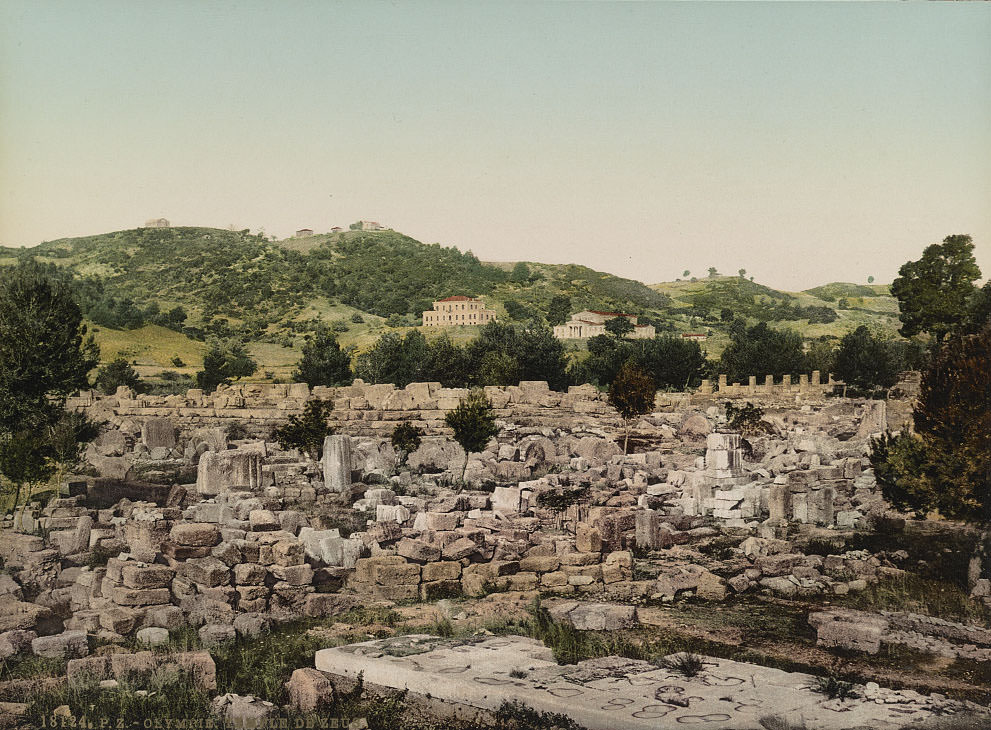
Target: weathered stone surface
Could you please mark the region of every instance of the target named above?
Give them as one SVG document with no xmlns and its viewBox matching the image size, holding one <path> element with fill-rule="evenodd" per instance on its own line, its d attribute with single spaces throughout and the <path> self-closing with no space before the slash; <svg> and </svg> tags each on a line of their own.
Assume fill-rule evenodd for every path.
<svg viewBox="0 0 991 730">
<path fill-rule="evenodd" d="M 350 437 L 343 435 L 330 435 L 325 438 L 323 449 L 323 466 L 325 486 L 335 493 L 343 493 L 349 489 L 351 484 L 352 458 Z"/>
<path fill-rule="evenodd" d="M 496 637 L 470 644 L 414 634 L 318 651 L 315 668 L 331 675 L 355 679 L 360 673 L 366 683 L 406 690 L 414 694 L 495 712 L 505 702 L 518 701 L 540 712 L 562 713 L 589 730 L 655 730 L 659 728 L 703 726 L 723 730 L 763 730 L 769 727 L 805 727 L 820 730 L 845 730 L 858 727 L 908 728 L 945 711 L 938 701 L 914 692 L 885 691 L 891 702 L 852 700 L 837 702 L 814 690 L 813 676 L 704 656 L 703 670 L 693 678 L 643 661 L 615 657 L 587 660 L 566 668 L 555 663 L 551 651 L 539 641 L 517 637 Z M 982 709 L 981 721 L 991 717 Z M 664 701 L 670 697 L 692 701 Z"/>
<path fill-rule="evenodd" d="M 169 630 L 159 627 L 147 627 L 139 630 L 136 634 L 137 641 L 142 644 L 149 646 L 160 646 L 168 643 L 169 639 Z"/>
<path fill-rule="evenodd" d="M 59 634 L 48 636 L 41 636 L 34 639 L 31 644 L 32 652 L 37 656 L 49 658 L 76 658 L 86 656 L 89 652 L 87 636 L 86 631 L 76 630 L 70 630 Z"/>
<path fill-rule="evenodd" d="M 548 605 L 548 610 L 555 619 L 572 624 L 576 629 L 597 631 L 633 628 L 637 625 L 636 606 L 601 603 L 582 603 L 571 601 Z"/>
<path fill-rule="evenodd" d="M 420 562 L 431 562 L 439 560 L 441 556 L 441 549 L 423 541 L 407 538 L 403 538 L 396 546 L 396 550 L 397 554 L 403 557 Z"/>
<path fill-rule="evenodd" d="M 160 448 L 171 449 L 176 446 L 176 430 L 174 425 L 170 419 L 164 418 L 148 418 L 142 426 L 142 441 L 149 449 Z"/>
<path fill-rule="evenodd" d="M 238 449 L 218 452 L 208 451 L 200 456 L 197 474 L 197 490 L 200 495 L 212 496 L 235 489 L 259 489 L 263 483 L 261 453 Z"/>
<path fill-rule="evenodd" d="M 216 524 L 208 523 L 178 523 L 172 527 L 169 536 L 170 540 L 178 545 L 193 547 L 211 547 L 217 545 L 220 541 L 220 531 Z"/>
<path fill-rule="evenodd" d="M 228 641 L 233 641 L 237 635 L 236 629 L 233 625 L 225 624 L 205 624 L 199 630 L 198 635 L 204 647 L 213 647 Z"/>
<path fill-rule="evenodd" d="M 890 623 L 883 617 L 868 615 L 861 612 L 838 609 L 809 614 L 809 624 L 817 629 L 817 644 L 821 646 L 858 650 L 875 655 L 880 649 L 880 645 Z"/>
<path fill-rule="evenodd" d="M 294 671 L 286 685 L 289 696 L 289 706 L 298 712 L 311 713 L 330 707 L 333 703 L 334 695 L 333 688 L 327 676 L 318 670 L 310 668 L 301 668 Z"/>
</svg>

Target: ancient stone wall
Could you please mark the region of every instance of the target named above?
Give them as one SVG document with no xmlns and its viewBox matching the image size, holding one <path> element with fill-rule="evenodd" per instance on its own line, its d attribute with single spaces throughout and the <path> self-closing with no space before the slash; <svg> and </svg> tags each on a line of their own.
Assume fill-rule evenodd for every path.
<svg viewBox="0 0 991 730">
<path fill-rule="evenodd" d="M 125 386 L 109 397 L 88 390 L 68 399 L 67 407 L 86 412 L 98 420 L 118 423 L 158 417 L 171 418 L 182 431 L 240 423 L 261 432 L 284 422 L 290 414 L 299 414 L 309 398 L 329 399 L 334 403 L 333 424 L 351 435 L 384 435 L 401 421 L 413 421 L 429 434 L 445 433 L 444 414 L 469 392 L 465 389 L 442 387 L 440 383 L 413 383 L 402 389 L 390 384 L 367 384 L 358 379 L 352 386 L 332 388 L 320 386 L 311 388 L 306 384 L 276 384 L 246 383 L 223 386 L 209 396 L 199 389 L 190 389 L 185 395 L 163 396 L 138 395 Z M 590 385 L 572 386 L 565 392 L 551 391 L 545 381 L 523 381 L 515 386 L 488 386 L 484 389 L 495 407 L 497 418 L 524 426 L 556 426 L 579 423 L 595 428 L 611 428 L 620 424 L 615 411 L 608 405 L 606 395 Z M 757 386 L 755 377 L 748 386 L 726 384 L 722 375 L 716 392 L 707 380 L 697 392 L 658 392 L 654 403 L 658 412 L 684 411 L 694 407 L 705 408 L 721 400 L 743 398 L 768 406 L 822 403 L 834 384 L 820 384 L 817 371 L 812 380 L 800 375 L 798 384 L 782 383 Z"/>
</svg>

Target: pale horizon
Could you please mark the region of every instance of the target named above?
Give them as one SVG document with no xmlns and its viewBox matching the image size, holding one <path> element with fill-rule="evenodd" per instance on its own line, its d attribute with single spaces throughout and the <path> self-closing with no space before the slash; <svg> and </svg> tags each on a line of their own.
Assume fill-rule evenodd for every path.
<svg viewBox="0 0 991 730">
<path fill-rule="evenodd" d="M 984 278 L 991 275 L 991 6 L 986 3 L 404 3 L 311 2 L 137 3 L 101 0 L 72 3 L 8 1 L 0 9 L 0 245 L 13 247 L 138 227 L 148 218 L 165 217 L 175 226 L 239 227 L 287 238 L 299 227 L 322 232 L 364 218 L 424 241 L 471 251 L 482 260 L 580 264 L 649 284 L 679 278 L 685 268 L 701 279 L 710 265 L 792 292 L 833 281 L 889 283 L 903 263 L 950 234 L 970 233 Z"/>
</svg>

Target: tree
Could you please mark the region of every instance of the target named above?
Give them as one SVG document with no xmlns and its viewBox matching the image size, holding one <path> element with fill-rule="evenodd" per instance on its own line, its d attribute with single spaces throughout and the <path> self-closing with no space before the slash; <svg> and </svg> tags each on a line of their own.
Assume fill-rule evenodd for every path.
<svg viewBox="0 0 991 730">
<path fill-rule="evenodd" d="M 740 278 L 745 278 L 746 274 L 746 270 L 743 268 L 738 269 L 738 274 Z"/>
<path fill-rule="evenodd" d="M 978 332 L 991 322 L 991 280 L 980 289 L 975 292 L 969 303 L 967 320 L 965 326 L 965 331 L 969 333 L 974 333 Z"/>
<path fill-rule="evenodd" d="M 898 299 L 902 327 L 900 331 L 903 336 L 910 337 L 923 332 L 930 334 L 938 345 L 950 333 L 956 331 L 966 316 L 968 302 L 974 294 L 974 283 L 982 276 L 973 253 L 974 246 L 970 235 L 950 235 L 942 243 L 928 246 L 919 260 L 904 263 L 891 287 L 892 295 Z"/>
<path fill-rule="evenodd" d="M 56 489 L 60 490 L 64 476 L 79 465 L 85 445 L 99 435 L 99 426 L 81 413 L 67 411 L 63 411 L 58 420 L 49 427 L 48 438 L 50 460 L 54 468 Z M 31 500 L 29 491 L 26 501 Z"/>
<path fill-rule="evenodd" d="M 495 414 L 491 403 L 481 388 L 473 388 L 465 398 L 460 399 L 459 404 L 445 415 L 445 424 L 454 431 L 454 439 L 465 450 L 465 462 L 462 469 L 461 480 L 464 480 L 469 454 L 483 451 L 487 446 L 489 441 L 498 434 L 498 428 L 495 424 Z"/>
<path fill-rule="evenodd" d="M 616 337 L 621 338 L 634 331 L 635 327 L 630 321 L 628 317 L 616 316 L 606 321 L 604 326 L 607 332 Z"/>
<path fill-rule="evenodd" d="M 380 337 L 370 349 L 358 356 L 356 364 L 356 375 L 369 383 L 392 383 L 401 388 L 424 379 L 426 365 L 429 361 L 429 346 L 423 334 L 418 330 L 410 330 L 405 335 L 395 332 L 390 332 Z"/>
<path fill-rule="evenodd" d="M 105 394 L 110 395 L 116 393 L 118 387 L 125 386 L 139 392 L 141 384 L 138 375 L 126 358 L 119 356 L 112 361 L 103 366 L 98 370 L 95 382 L 95 386 Z"/>
<path fill-rule="evenodd" d="M 718 272 L 715 266 L 711 267 L 709 267 L 708 272 L 709 279 L 710 278 L 714 278 L 718 276 Z"/>
<path fill-rule="evenodd" d="M 621 367 L 609 389 L 608 396 L 608 401 L 619 413 L 624 420 L 625 425 L 624 446 L 624 454 L 627 453 L 631 419 L 653 412 L 656 390 L 654 382 L 644 370 L 630 360 Z"/>
<path fill-rule="evenodd" d="M 6 514 L 13 514 L 20 501 L 21 491 L 26 484 L 29 488 L 29 494 L 32 485 L 46 480 L 54 473 L 54 467 L 50 459 L 51 453 L 49 442 L 44 437 L 40 438 L 34 430 L 23 429 L 0 434 L 0 472 L 10 484 L 2 491 L 12 493 L 12 500 L 6 503 Z"/>
<path fill-rule="evenodd" d="M 871 462 L 885 497 L 897 506 L 924 515 L 936 511 L 944 517 L 984 524 L 983 544 L 987 550 L 988 527 L 991 523 L 991 324 L 977 334 L 952 337 L 940 347 L 923 373 L 919 397 L 912 413 L 916 433 L 886 434 L 871 442 Z"/>
<path fill-rule="evenodd" d="M 871 284 L 875 281 L 875 277 L 873 275 L 869 275 L 867 278 L 868 285 L 869 284 Z"/>
<path fill-rule="evenodd" d="M 887 341 L 871 333 L 866 326 L 862 325 L 843 337 L 835 357 L 834 372 L 844 382 L 861 390 L 871 391 L 877 388 L 889 389 L 898 381 L 899 365 L 897 356 Z"/>
<path fill-rule="evenodd" d="M 354 378 L 351 368 L 351 360 L 355 347 L 341 348 L 334 333 L 321 326 L 303 345 L 301 357 L 292 378 L 294 382 L 304 382 L 314 386 L 341 386 L 350 385 Z"/>
<path fill-rule="evenodd" d="M 197 386 L 207 392 L 213 392 L 221 384 L 228 384 L 234 379 L 249 376 L 255 372 L 257 368 L 256 362 L 247 352 L 243 344 L 236 340 L 226 340 L 214 339 L 208 343 L 209 347 L 204 359 L 203 369 L 196 373 Z"/>
<path fill-rule="evenodd" d="M 531 275 L 531 271 L 525 262 L 520 261 L 515 264 L 510 275 L 510 282 L 518 284 L 524 284 L 528 282 Z"/>
<path fill-rule="evenodd" d="M 391 437 L 391 443 L 398 456 L 398 466 L 402 467 L 406 464 L 409 455 L 415 451 L 420 447 L 424 433 L 423 429 L 408 422 L 404 422 L 397 425 L 393 430 Z"/>
<path fill-rule="evenodd" d="M 803 349 L 803 339 L 799 333 L 789 330 L 776 330 L 769 327 L 765 321 L 748 328 L 742 320 L 736 320 L 730 327 L 731 342 L 724 351 L 719 363 L 720 372 L 726 373 L 730 382 L 746 382 L 751 374 L 760 377 L 768 374 L 778 377 L 804 372 L 807 364 Z"/>
<path fill-rule="evenodd" d="M 565 323 L 570 318 L 571 310 L 571 301 L 569 297 L 565 295 L 555 295 L 549 304 L 546 318 L 549 325 L 554 326 Z"/>
<path fill-rule="evenodd" d="M 326 436 L 334 434 L 334 428 L 328 423 L 328 419 L 334 409 L 331 400 L 313 399 L 306 402 L 302 418 L 294 414 L 289 416 L 288 422 L 284 425 L 275 429 L 272 434 L 275 440 L 285 449 L 297 448 L 315 460 L 319 460 Z"/>
<path fill-rule="evenodd" d="M 691 272 L 688 269 L 684 270 L 682 275 L 684 278 L 688 278 L 689 277 Z"/>
<path fill-rule="evenodd" d="M 88 386 L 87 373 L 98 363 L 98 349 L 91 336 L 87 337 L 80 310 L 71 293 L 71 282 L 67 275 L 51 265 L 40 264 L 30 259 L 21 259 L 17 265 L 0 270 L 0 431 L 26 428 L 29 422 L 52 422 L 59 412 L 59 401 L 74 391 Z"/>
</svg>

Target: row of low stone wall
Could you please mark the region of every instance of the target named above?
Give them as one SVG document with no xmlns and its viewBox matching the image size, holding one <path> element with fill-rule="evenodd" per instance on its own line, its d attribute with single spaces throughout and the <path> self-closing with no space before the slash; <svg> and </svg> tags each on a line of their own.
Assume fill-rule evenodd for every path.
<svg viewBox="0 0 991 730">
<path fill-rule="evenodd" d="M 400 421 L 417 421 L 431 433 L 444 432 L 444 416 L 468 393 L 468 389 L 443 387 L 440 383 L 412 383 L 401 389 L 391 384 L 367 384 L 359 380 L 346 387 L 309 387 L 306 383 L 286 384 L 240 383 L 221 387 L 211 395 L 192 388 L 185 395 L 153 396 L 137 394 L 125 386 L 109 397 L 88 390 L 68 399 L 67 407 L 87 412 L 99 421 L 166 417 L 176 419 L 181 427 L 217 426 L 238 421 L 264 428 L 284 422 L 289 415 L 300 413 L 309 398 L 329 399 L 335 406 L 331 421 L 354 434 L 383 433 Z M 607 395 L 590 385 L 572 386 L 565 392 L 552 391 L 545 381 L 524 381 L 515 386 L 488 386 L 484 388 L 499 418 L 522 425 L 551 427 L 581 423 L 591 427 L 612 428 L 620 424 L 615 410 L 608 404 Z M 817 371 L 811 381 L 805 376 L 793 386 L 788 378 L 784 384 L 757 385 L 754 377 L 749 385 L 727 385 L 721 376 L 717 392 L 707 380 L 697 392 L 657 392 L 654 409 L 659 412 L 685 411 L 709 406 L 723 398 L 747 398 L 766 405 L 821 402 L 834 384 L 820 384 Z"/>
</svg>

